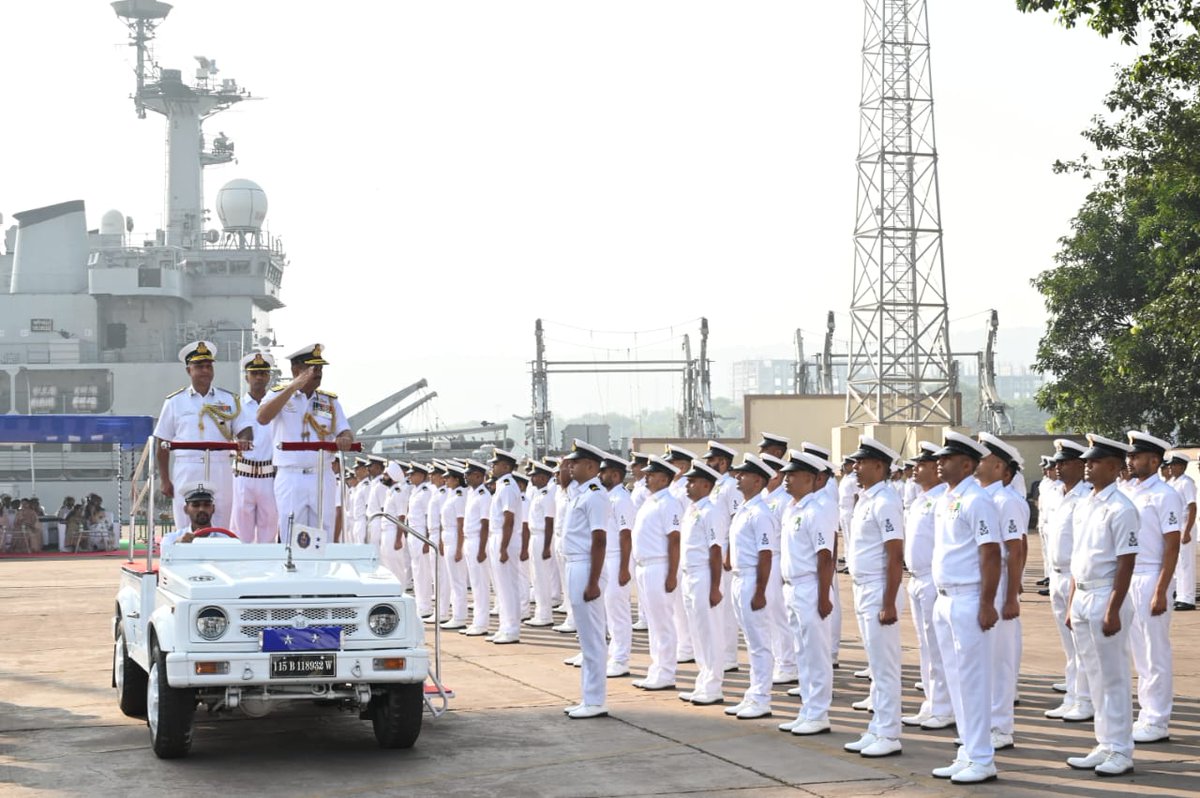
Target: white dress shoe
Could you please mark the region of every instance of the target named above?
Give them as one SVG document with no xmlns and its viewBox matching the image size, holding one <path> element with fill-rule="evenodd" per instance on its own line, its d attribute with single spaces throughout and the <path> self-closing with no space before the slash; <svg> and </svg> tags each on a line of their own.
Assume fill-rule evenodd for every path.
<svg viewBox="0 0 1200 798">
<path fill-rule="evenodd" d="M 1110 752 L 1102 764 L 1095 767 L 1095 773 L 1099 776 L 1107 776 L 1105 777 L 1118 776 L 1132 772 L 1134 768 L 1134 764 L 1131 758 L 1117 752 Z"/>
<path fill-rule="evenodd" d="M 735 716 L 749 705 L 745 700 L 735 705 L 727 708 L 724 710 L 724 714 L 731 716 Z"/>
<path fill-rule="evenodd" d="M 449 620 L 440 624 L 440 627 L 445 630 L 459 630 L 467 628 L 465 622 L 452 620 Z"/>
<path fill-rule="evenodd" d="M 772 716 L 772 711 L 769 704 L 762 704 L 748 703 L 743 709 L 736 714 L 737 719 L 754 719 Z"/>
<path fill-rule="evenodd" d="M 572 712 L 582 707 L 582 704 L 578 704 L 576 705 L 572 705 L 567 707 L 563 709 L 563 713 L 568 715 Z"/>
<path fill-rule="evenodd" d="M 1087 755 L 1080 757 L 1069 757 L 1066 761 L 1069 767 L 1076 769 L 1094 769 L 1104 762 L 1108 757 L 1109 752 L 1103 747 L 1098 745 L 1091 750 Z"/>
<path fill-rule="evenodd" d="M 1132 737 L 1135 743 L 1152 743 L 1170 741 L 1169 729 L 1165 726 L 1148 724 L 1134 725 Z"/>
<path fill-rule="evenodd" d="M 691 701 L 692 704 L 698 706 L 707 706 L 720 704 L 724 704 L 725 700 L 723 695 L 709 696 L 702 696 L 693 694 Z"/>
<path fill-rule="evenodd" d="M 786 691 L 787 695 L 791 696 L 802 697 L 802 688 L 798 686 L 796 687 L 790 688 Z"/>
<path fill-rule="evenodd" d="M 925 722 L 933 718 L 932 713 L 927 713 L 921 712 L 917 714 L 908 716 L 903 716 L 901 719 L 901 723 L 906 726 L 920 726 Z"/>
<path fill-rule="evenodd" d="M 792 728 L 791 733 L 798 736 L 806 736 L 827 733 L 831 731 L 831 726 L 827 716 L 823 716 L 822 718 L 805 720 L 797 724 Z"/>
<path fill-rule="evenodd" d="M 890 738 L 878 737 L 873 743 L 864 748 L 859 752 L 861 757 L 876 758 L 888 756 L 897 755 L 902 752 L 902 748 L 900 740 L 895 738 Z"/>
<path fill-rule="evenodd" d="M 553 620 L 544 620 L 533 619 L 524 621 L 525 625 L 532 628 L 542 628 L 554 626 Z"/>
<path fill-rule="evenodd" d="M 977 784 L 992 781 L 997 778 L 997 772 L 994 764 L 985 765 L 969 762 L 965 767 L 959 770 L 950 777 L 951 782 L 958 784 Z"/>
<path fill-rule="evenodd" d="M 638 687 L 646 691 L 655 691 L 674 690 L 677 684 L 673 681 L 651 682 L 647 680 L 642 680 L 641 683 L 633 682 L 634 686 Z"/>
<path fill-rule="evenodd" d="M 935 778 L 944 779 L 950 779 L 957 773 L 969 767 L 971 763 L 967 758 L 964 749 L 960 746 L 955 759 L 950 765 L 933 769 L 930 774 Z"/>
<path fill-rule="evenodd" d="M 1001 732 L 994 729 L 990 733 L 991 744 L 995 752 L 998 751 L 1009 749 L 1014 747 L 1013 735 Z"/>
<path fill-rule="evenodd" d="M 473 637 L 484 636 L 488 634 L 488 631 L 485 629 L 481 629 L 473 627 L 469 627 L 462 633 L 469 637 Z"/>
<path fill-rule="evenodd" d="M 678 693 L 679 700 L 686 702 L 691 702 L 695 694 L 691 691 L 687 691 Z"/>
<path fill-rule="evenodd" d="M 791 733 L 793 728 L 803 722 L 801 718 L 798 717 L 790 721 L 783 723 L 777 725 L 778 731 Z"/>
<path fill-rule="evenodd" d="M 1046 718 L 1057 719 L 1062 719 L 1065 714 L 1076 705 L 1073 703 L 1064 702 L 1055 708 L 1047 710 L 1043 713 Z"/>
<path fill-rule="evenodd" d="M 859 711 L 873 711 L 873 704 L 869 696 L 868 698 L 852 703 L 852 708 Z"/>
<path fill-rule="evenodd" d="M 606 705 L 582 705 L 568 713 L 568 717 L 572 719 L 583 719 L 599 717 L 603 717 L 608 715 L 608 709 Z"/>
<path fill-rule="evenodd" d="M 1089 702 L 1078 702 L 1073 707 L 1063 714 L 1061 719 L 1065 722 L 1075 723 L 1091 721 L 1094 717 L 1094 706 Z"/>
<path fill-rule="evenodd" d="M 581 667 L 583 658 L 581 651 L 580 653 L 564 659 L 563 664 L 576 667 Z"/>
<path fill-rule="evenodd" d="M 1066 682 L 1061 682 L 1059 683 L 1054 683 L 1051 685 L 1051 689 L 1056 692 L 1061 693 L 1065 693 L 1069 690 Z"/>
<path fill-rule="evenodd" d="M 514 644 L 520 643 L 520 639 L 519 636 L 511 635 L 504 635 L 498 634 L 490 638 L 490 642 L 501 645 Z"/>
<path fill-rule="evenodd" d="M 563 623 L 552 627 L 553 631 L 564 634 L 576 633 L 577 628 L 572 624 Z"/>
<path fill-rule="evenodd" d="M 853 675 L 856 678 L 862 678 L 871 679 L 871 670 L 869 667 L 854 672 Z"/>
<path fill-rule="evenodd" d="M 563 602 L 553 607 L 552 612 L 559 613 L 566 613 L 568 609 L 567 603 Z"/>
<path fill-rule="evenodd" d="M 606 678 L 617 678 L 627 676 L 631 673 L 627 665 L 609 664 L 606 670 Z"/>
<path fill-rule="evenodd" d="M 925 693 L 925 689 L 923 681 L 916 681 L 913 686 L 915 690 L 919 691 L 923 694 Z"/>
<path fill-rule="evenodd" d="M 724 667 L 723 672 L 727 673 L 740 671 L 739 664 L 735 662 L 736 663 L 728 664 Z"/>
<path fill-rule="evenodd" d="M 928 730 L 938 730 L 950 727 L 955 725 L 955 719 L 951 716 L 940 716 L 934 715 L 920 724 L 921 728 Z"/>
<path fill-rule="evenodd" d="M 632 630 L 637 631 L 648 631 L 648 624 L 644 619 L 640 619 L 631 626 Z"/>
<path fill-rule="evenodd" d="M 772 685 L 780 685 L 798 682 L 799 677 L 798 674 L 778 673 L 773 675 L 772 680 Z"/>
<path fill-rule="evenodd" d="M 857 753 L 860 752 L 875 742 L 879 739 L 872 733 L 866 731 L 858 740 L 846 743 L 843 747 L 845 750 Z"/>
</svg>

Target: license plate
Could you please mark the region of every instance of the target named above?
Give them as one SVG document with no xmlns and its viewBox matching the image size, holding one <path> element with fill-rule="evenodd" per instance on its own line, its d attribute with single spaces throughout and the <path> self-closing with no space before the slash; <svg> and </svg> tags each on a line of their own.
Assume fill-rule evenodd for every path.
<svg viewBox="0 0 1200 798">
<path fill-rule="evenodd" d="M 272 655 L 270 661 L 270 674 L 272 678 L 300 678 L 331 677 L 336 675 L 336 654 L 304 654 Z"/>
</svg>

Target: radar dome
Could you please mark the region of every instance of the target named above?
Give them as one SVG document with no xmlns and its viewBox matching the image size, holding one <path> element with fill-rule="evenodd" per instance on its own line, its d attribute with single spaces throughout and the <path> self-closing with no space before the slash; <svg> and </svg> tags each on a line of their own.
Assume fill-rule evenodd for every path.
<svg viewBox="0 0 1200 798">
<path fill-rule="evenodd" d="M 100 225 L 100 233 L 106 235 L 123 235 L 125 232 L 125 220 L 124 215 L 119 211 L 114 209 L 108 211 L 103 214 Z"/>
<path fill-rule="evenodd" d="M 218 215 L 225 231 L 256 231 L 260 230 L 267 214 L 268 206 L 267 195 L 261 187 L 252 181 L 244 179 L 236 179 L 227 183 L 218 191 L 216 203 Z"/>
</svg>

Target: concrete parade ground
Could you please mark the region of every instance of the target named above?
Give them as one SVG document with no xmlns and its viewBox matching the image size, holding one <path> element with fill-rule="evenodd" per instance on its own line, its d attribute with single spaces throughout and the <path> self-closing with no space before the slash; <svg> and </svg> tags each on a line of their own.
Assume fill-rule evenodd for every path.
<svg viewBox="0 0 1200 798">
<path fill-rule="evenodd" d="M 263 720 L 198 711 L 191 757 L 168 762 L 154 758 L 144 722 L 121 715 L 110 684 L 112 608 L 121 556 L 109 558 L 5 560 L 0 567 L 0 795 L 235 795 L 342 796 L 449 795 L 596 796 L 722 795 L 756 798 L 771 795 L 1149 795 L 1194 796 L 1200 794 L 1200 612 L 1174 615 L 1176 697 L 1170 742 L 1137 747 L 1134 775 L 1109 779 L 1066 767 L 1066 756 L 1086 753 L 1094 744 L 1092 725 L 1046 720 L 1041 714 L 1062 699 L 1049 686 L 1062 678 L 1062 655 L 1047 599 L 1037 595 L 1030 576 L 1022 608 L 1024 649 L 1014 749 L 997 753 L 998 781 L 970 789 L 931 778 L 929 771 L 954 759 L 953 728 L 937 731 L 904 728 L 903 755 L 871 761 L 841 749 L 864 730 L 869 716 L 849 706 L 867 695 L 868 682 L 851 674 L 866 664 L 850 612 L 844 612 L 841 666 L 836 672 L 831 734 L 802 738 L 779 732 L 775 725 L 794 718 L 799 700 L 776 688 L 772 718 L 740 721 L 724 715 L 720 706 L 696 707 L 678 700 L 674 691 L 643 693 L 630 684 L 647 666 L 646 632 L 635 632 L 631 678 L 608 679 L 609 718 L 570 721 L 560 710 L 579 701 L 579 671 L 561 662 L 577 650 L 573 637 L 544 629 L 522 629 L 522 645 L 494 646 L 484 639 L 444 633 L 443 678 L 456 694 L 449 713 L 434 721 L 428 715 L 416 747 L 406 751 L 379 750 L 369 724 L 353 714 L 305 706 L 279 710 Z M 919 659 L 908 613 L 901 617 L 904 658 L 904 713 L 915 713 L 922 696 L 913 688 Z M 747 660 L 743 649 L 740 672 L 727 674 L 725 695 L 736 702 L 748 683 Z M 681 665 L 678 687 L 689 689 L 696 666 Z M 1039 573 L 1036 535 L 1030 537 L 1030 574 Z M 840 580 L 844 610 L 851 606 L 848 578 Z"/>
</svg>

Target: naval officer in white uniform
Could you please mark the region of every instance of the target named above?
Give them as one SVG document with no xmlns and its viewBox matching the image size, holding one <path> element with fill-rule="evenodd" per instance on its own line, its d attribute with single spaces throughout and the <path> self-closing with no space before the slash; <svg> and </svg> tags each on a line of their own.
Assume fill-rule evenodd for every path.
<svg viewBox="0 0 1200 798">
<path fill-rule="evenodd" d="M 281 523 L 281 540 L 287 542 L 289 517 L 297 524 L 322 528 L 332 536 L 335 521 L 337 483 L 329 471 L 329 454 L 322 458 L 317 451 L 285 451 L 279 448 L 281 443 L 311 441 L 334 442 L 340 450 L 346 451 L 354 442 L 353 435 L 336 394 L 321 389 L 323 366 L 327 365 L 321 344 L 311 344 L 289 355 L 292 377 L 290 383 L 275 386 L 257 412 L 257 423 L 270 424 L 274 450 L 276 505 Z M 321 495 L 321 517 L 318 517 L 317 496 Z M 322 462 L 326 472 L 317 473 Z"/>
<path fill-rule="evenodd" d="M 257 410 L 267 393 L 275 363 L 274 358 L 268 353 L 255 351 L 242 358 L 240 364 L 246 378 L 248 390 L 241 398 L 241 412 L 237 424 L 237 435 L 241 439 L 250 441 L 251 447 L 238 453 L 234 464 L 232 530 L 246 543 L 272 543 L 278 538 L 279 525 L 274 492 L 275 467 L 272 462 L 273 450 L 270 426 L 257 423 Z"/>
<path fill-rule="evenodd" d="M 240 402 L 234 393 L 212 386 L 217 349 L 210 341 L 195 341 L 180 349 L 179 358 L 185 365 L 191 383 L 165 398 L 153 434 L 160 443 L 181 442 L 228 442 L 235 439 Z M 162 493 L 173 500 L 174 527 L 181 529 L 189 524 L 182 496 L 175 491 L 174 486 L 203 482 L 213 487 L 218 500 L 212 516 L 213 526 L 229 528 L 232 508 L 233 451 L 211 451 L 206 468 L 206 452 L 197 450 L 176 450 L 171 464 L 171 450 L 160 446 L 155 453 Z"/>
</svg>

